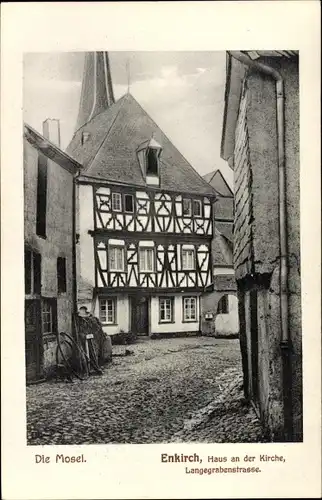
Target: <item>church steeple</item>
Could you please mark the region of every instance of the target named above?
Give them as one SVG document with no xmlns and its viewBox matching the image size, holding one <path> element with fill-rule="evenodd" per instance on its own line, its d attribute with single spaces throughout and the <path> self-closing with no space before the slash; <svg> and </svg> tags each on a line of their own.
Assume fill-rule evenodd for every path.
<svg viewBox="0 0 322 500">
<path fill-rule="evenodd" d="M 107 52 L 86 52 L 82 85 L 79 110 L 76 126 L 76 131 L 97 115 L 111 106 L 115 102 L 114 98 L 109 60 Z"/>
</svg>

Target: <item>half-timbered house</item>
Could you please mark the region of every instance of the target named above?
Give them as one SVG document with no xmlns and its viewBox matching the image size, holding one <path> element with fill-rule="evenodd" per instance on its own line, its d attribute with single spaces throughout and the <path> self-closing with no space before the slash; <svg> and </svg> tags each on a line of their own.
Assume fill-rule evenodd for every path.
<svg viewBox="0 0 322 500">
<path fill-rule="evenodd" d="M 86 54 L 80 106 L 76 131 L 67 152 L 83 165 L 82 175 L 78 179 L 78 229 L 79 235 L 78 256 L 80 264 L 80 280 L 91 284 L 93 290 L 87 300 L 92 312 L 100 318 L 104 329 L 110 335 L 130 332 L 147 335 L 200 331 L 200 295 L 211 281 L 212 266 L 211 257 L 211 244 L 213 233 L 212 207 L 216 192 L 192 167 L 129 92 L 115 103 L 114 99 L 107 52 Z"/>
</svg>

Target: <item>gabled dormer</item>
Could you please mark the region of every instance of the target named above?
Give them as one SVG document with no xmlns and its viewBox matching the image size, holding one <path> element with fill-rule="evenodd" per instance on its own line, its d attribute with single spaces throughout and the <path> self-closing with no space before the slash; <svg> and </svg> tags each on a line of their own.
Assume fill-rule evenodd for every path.
<svg viewBox="0 0 322 500">
<path fill-rule="evenodd" d="M 162 151 L 161 145 L 157 142 L 153 136 L 152 136 L 150 140 L 146 141 L 139 146 L 137 150 L 137 154 L 142 173 L 145 180 L 148 185 L 156 186 L 160 186 L 160 159 Z"/>
</svg>

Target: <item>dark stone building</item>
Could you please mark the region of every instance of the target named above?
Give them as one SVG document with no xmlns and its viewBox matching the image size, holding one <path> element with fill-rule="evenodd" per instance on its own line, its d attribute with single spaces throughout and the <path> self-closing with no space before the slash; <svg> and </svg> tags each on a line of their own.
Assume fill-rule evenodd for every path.
<svg viewBox="0 0 322 500">
<path fill-rule="evenodd" d="M 302 441 L 302 350 L 301 311 L 300 246 L 300 212 L 299 143 L 299 62 L 297 53 L 289 51 L 258 51 L 254 52 L 228 52 L 227 57 L 227 68 L 225 102 L 221 155 L 234 170 L 235 211 L 234 216 L 234 263 L 239 303 L 240 335 L 246 396 L 252 400 L 259 411 L 263 422 L 272 439 L 279 441 Z"/>
<path fill-rule="evenodd" d="M 44 124 L 44 137 L 27 125 L 24 126 L 24 233 L 25 255 L 25 330 L 26 374 L 27 382 L 39 381 L 51 373 L 56 363 L 56 331 L 72 332 L 72 314 L 76 299 L 75 294 L 74 226 L 73 189 L 74 177 L 78 171 L 79 164 L 48 139 L 49 134 L 57 143 L 59 139 L 58 123 L 54 120 L 47 120 Z"/>
</svg>

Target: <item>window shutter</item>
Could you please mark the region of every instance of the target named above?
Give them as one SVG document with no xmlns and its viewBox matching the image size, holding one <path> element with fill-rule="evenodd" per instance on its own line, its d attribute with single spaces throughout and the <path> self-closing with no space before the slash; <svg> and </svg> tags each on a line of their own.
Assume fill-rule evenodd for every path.
<svg viewBox="0 0 322 500">
<path fill-rule="evenodd" d="M 24 258 L 25 274 L 25 294 L 31 294 L 31 274 L 32 270 L 31 265 L 32 255 L 30 250 L 26 249 L 25 250 Z"/>
<path fill-rule="evenodd" d="M 66 258 L 62 257 L 58 257 L 57 260 L 57 285 L 58 293 L 62 293 L 66 292 Z"/>
<path fill-rule="evenodd" d="M 47 160 L 46 156 L 39 152 L 38 159 L 38 168 L 37 191 L 37 204 L 36 227 L 36 234 L 43 237 L 46 237 L 46 220 L 47 198 Z"/>
</svg>

